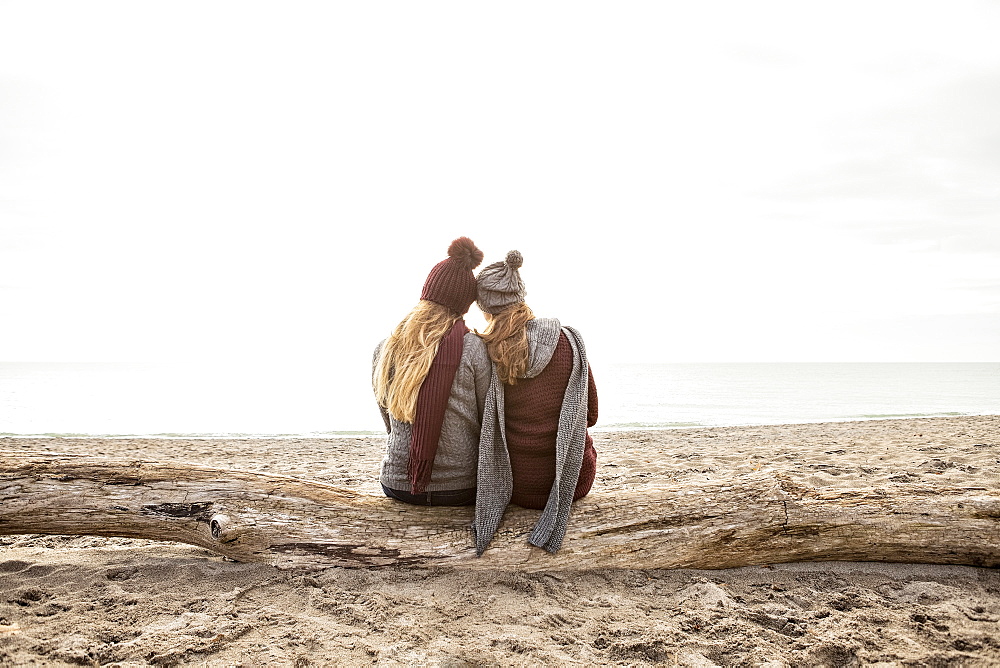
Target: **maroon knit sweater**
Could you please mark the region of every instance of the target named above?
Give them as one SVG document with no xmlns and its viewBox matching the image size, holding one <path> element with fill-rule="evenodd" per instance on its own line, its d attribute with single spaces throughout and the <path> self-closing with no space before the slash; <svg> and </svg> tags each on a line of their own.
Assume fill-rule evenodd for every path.
<svg viewBox="0 0 1000 668">
<path fill-rule="evenodd" d="M 505 385 L 504 390 L 506 435 L 513 476 L 513 492 L 511 502 L 525 508 L 544 509 L 555 477 L 556 454 L 555 448 L 559 417 L 563 398 L 573 366 L 572 348 L 565 334 L 561 333 L 551 361 L 539 375 L 530 379 L 518 379 L 515 385 Z M 581 498 L 589 492 L 596 474 L 596 454 L 591 437 L 588 432 L 581 471 L 573 500 Z M 596 424 L 598 413 L 598 398 L 592 373 L 588 370 L 588 404 L 587 427 Z"/>
</svg>

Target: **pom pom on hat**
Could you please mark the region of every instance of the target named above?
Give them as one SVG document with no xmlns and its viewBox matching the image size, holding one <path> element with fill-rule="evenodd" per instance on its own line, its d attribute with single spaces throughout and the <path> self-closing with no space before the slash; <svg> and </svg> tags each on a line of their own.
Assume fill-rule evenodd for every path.
<svg viewBox="0 0 1000 668">
<path fill-rule="evenodd" d="M 475 277 L 471 270 L 480 264 L 483 258 L 483 253 L 469 237 L 459 237 L 451 242 L 448 248 L 448 258 L 435 265 L 427 277 L 420 298 L 441 304 L 460 314 L 465 314 L 475 299 L 477 290 Z"/>
<path fill-rule="evenodd" d="M 448 256 L 458 262 L 466 269 L 470 271 L 479 266 L 485 256 L 482 251 L 478 249 L 473 241 L 467 237 L 462 236 L 452 241 L 448 249 Z"/>
<path fill-rule="evenodd" d="M 523 257 L 519 251 L 515 250 L 508 251 L 505 262 L 510 269 L 515 270 L 521 267 L 523 263 Z"/>
</svg>

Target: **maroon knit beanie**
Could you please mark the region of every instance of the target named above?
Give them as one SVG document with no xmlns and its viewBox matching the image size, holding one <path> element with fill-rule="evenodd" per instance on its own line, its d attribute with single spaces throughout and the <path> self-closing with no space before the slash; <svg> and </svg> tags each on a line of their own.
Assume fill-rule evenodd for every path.
<svg viewBox="0 0 1000 668">
<path fill-rule="evenodd" d="M 438 263 L 430 272 L 425 282 L 420 298 L 432 301 L 450 308 L 457 313 L 465 315 L 477 295 L 477 282 L 472 270 L 480 264 L 483 258 L 483 252 L 477 248 L 472 240 L 466 237 L 461 237 L 452 241 L 448 249 L 448 258 Z"/>
</svg>

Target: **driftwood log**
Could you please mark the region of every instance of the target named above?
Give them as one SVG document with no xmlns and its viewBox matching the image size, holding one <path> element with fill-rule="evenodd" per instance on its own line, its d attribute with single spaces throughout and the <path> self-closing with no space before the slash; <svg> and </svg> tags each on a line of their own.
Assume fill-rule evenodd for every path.
<svg viewBox="0 0 1000 668">
<path fill-rule="evenodd" d="M 511 506 L 494 542 L 481 559 L 475 556 L 469 529 L 473 508 L 421 508 L 296 478 L 165 462 L 111 460 L 93 457 L 0 451 L 0 535 L 23 534 L 96 535 L 174 541 L 200 546 L 238 561 L 267 562 L 281 567 L 312 566 L 377 567 L 390 566 L 547 570 L 606 568 L 722 568 L 801 561 L 850 560 L 1000 566 L 1000 490 L 996 487 L 952 487 L 900 484 L 888 489 L 816 489 L 765 471 L 702 484 L 698 487 L 652 484 L 640 490 L 594 492 L 575 504 L 563 548 L 555 556 L 526 544 L 526 537 L 539 513 Z"/>
</svg>

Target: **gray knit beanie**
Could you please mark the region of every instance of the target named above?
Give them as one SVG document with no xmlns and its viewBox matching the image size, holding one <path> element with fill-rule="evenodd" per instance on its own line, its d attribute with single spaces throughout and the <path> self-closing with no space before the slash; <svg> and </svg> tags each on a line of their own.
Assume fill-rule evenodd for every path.
<svg viewBox="0 0 1000 668">
<path fill-rule="evenodd" d="M 520 252 L 512 249 L 507 255 L 504 261 L 493 263 L 481 270 L 477 278 L 477 302 L 481 310 L 486 313 L 497 314 L 510 306 L 524 301 L 526 292 L 518 270 L 524 261 Z"/>
</svg>

